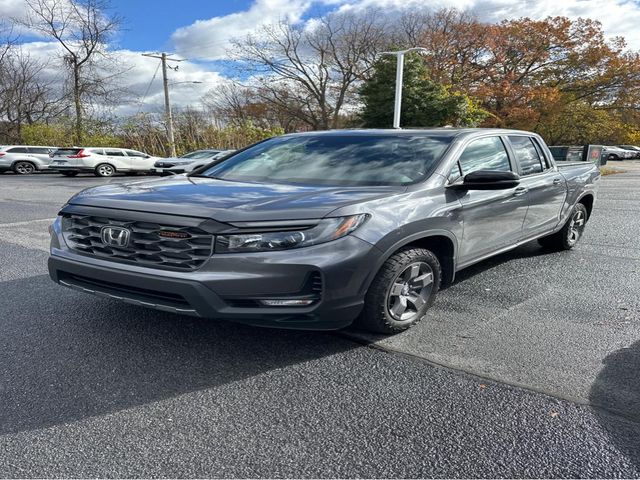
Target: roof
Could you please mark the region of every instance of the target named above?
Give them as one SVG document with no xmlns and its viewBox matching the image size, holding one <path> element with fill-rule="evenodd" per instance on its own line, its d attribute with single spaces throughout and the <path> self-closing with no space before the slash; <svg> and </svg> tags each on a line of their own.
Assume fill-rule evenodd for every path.
<svg viewBox="0 0 640 480">
<path fill-rule="evenodd" d="M 513 133 L 530 133 L 525 131 L 509 129 L 485 128 L 463 128 L 440 127 L 436 128 L 419 128 L 397 129 L 343 129 L 319 131 L 313 131 L 287 134 L 284 136 L 343 136 L 351 135 L 353 136 L 384 135 L 403 136 L 401 135 L 416 136 L 444 136 L 453 138 L 460 135 L 478 133 L 512 134 Z"/>
</svg>

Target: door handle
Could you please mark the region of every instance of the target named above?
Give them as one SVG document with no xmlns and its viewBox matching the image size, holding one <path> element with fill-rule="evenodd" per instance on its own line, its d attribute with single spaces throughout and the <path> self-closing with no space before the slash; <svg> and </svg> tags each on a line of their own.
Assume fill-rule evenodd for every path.
<svg viewBox="0 0 640 480">
<path fill-rule="evenodd" d="M 528 191 L 529 190 L 525 187 L 517 187 L 514 192 L 514 196 L 520 196 L 526 194 Z"/>
<path fill-rule="evenodd" d="M 560 185 L 562 182 L 563 181 L 559 178 L 555 178 L 553 181 L 553 185 Z"/>
</svg>

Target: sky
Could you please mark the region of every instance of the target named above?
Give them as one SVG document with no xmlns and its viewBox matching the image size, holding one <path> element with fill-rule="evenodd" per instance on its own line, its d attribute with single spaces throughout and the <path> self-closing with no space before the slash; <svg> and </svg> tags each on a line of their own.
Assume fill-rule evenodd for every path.
<svg viewBox="0 0 640 480">
<path fill-rule="evenodd" d="M 174 53 L 176 57 L 184 59 L 177 71 L 170 71 L 171 97 L 176 108 L 198 103 L 203 94 L 221 84 L 230 73 L 226 53 L 231 39 L 244 36 L 262 25 L 285 19 L 295 22 L 308 22 L 325 13 L 343 10 L 361 11 L 370 8 L 392 12 L 408 9 L 454 7 L 475 12 L 482 20 L 491 21 L 526 16 L 533 18 L 562 15 L 572 18 L 584 17 L 600 20 L 607 36 L 625 36 L 629 47 L 640 51 L 640 0 L 360 0 L 112 0 L 112 9 L 124 18 L 123 27 L 111 46 L 123 63 L 131 66 L 124 80 L 136 98 L 119 107 L 118 114 L 130 114 L 139 111 L 159 111 L 162 107 L 162 85 L 157 60 L 143 57 L 141 53 L 165 51 Z M 59 46 L 22 31 L 23 48 L 33 55 L 49 60 L 48 70 L 53 77 L 59 69 L 53 59 L 60 57 Z M 23 0 L 0 0 L 0 19 L 23 16 L 26 8 Z"/>
</svg>

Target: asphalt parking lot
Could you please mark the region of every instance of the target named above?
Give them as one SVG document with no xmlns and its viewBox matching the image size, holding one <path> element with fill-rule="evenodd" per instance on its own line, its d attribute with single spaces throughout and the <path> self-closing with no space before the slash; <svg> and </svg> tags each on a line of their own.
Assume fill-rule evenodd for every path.
<svg viewBox="0 0 640 480">
<path fill-rule="evenodd" d="M 132 181 L 124 176 L 107 180 L 86 176 L 66 178 L 55 175 L 0 175 L 0 477 L 10 477 L 504 477 L 639 477 L 640 469 L 640 162 L 624 162 L 627 173 L 605 177 L 584 238 L 574 251 L 548 254 L 532 243 L 458 273 L 457 282 L 442 292 L 425 320 L 409 332 L 385 339 L 354 330 L 326 333 L 269 330 L 157 312 L 89 296 L 54 285 L 46 275 L 47 226 L 68 197 L 77 190 L 106 182 Z"/>
</svg>

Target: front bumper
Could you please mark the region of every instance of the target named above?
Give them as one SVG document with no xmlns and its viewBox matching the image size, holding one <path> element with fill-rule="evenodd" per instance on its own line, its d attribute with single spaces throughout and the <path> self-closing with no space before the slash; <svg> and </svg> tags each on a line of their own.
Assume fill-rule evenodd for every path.
<svg viewBox="0 0 640 480">
<path fill-rule="evenodd" d="M 170 312 L 230 320 L 260 326 L 320 330 L 340 329 L 352 323 L 362 309 L 365 291 L 371 276 L 371 265 L 375 265 L 380 252 L 370 244 L 353 236 L 324 244 L 288 251 L 242 254 L 214 254 L 206 264 L 194 271 L 173 271 L 128 265 L 79 254 L 67 248 L 60 233 L 59 221 L 52 228 L 52 247 L 48 265 L 51 278 L 59 284 L 84 292 Z M 284 298 L 300 298 L 306 294 L 310 278 L 320 279 L 321 289 L 314 304 L 307 307 L 263 307 L 256 299 Z"/>
</svg>

